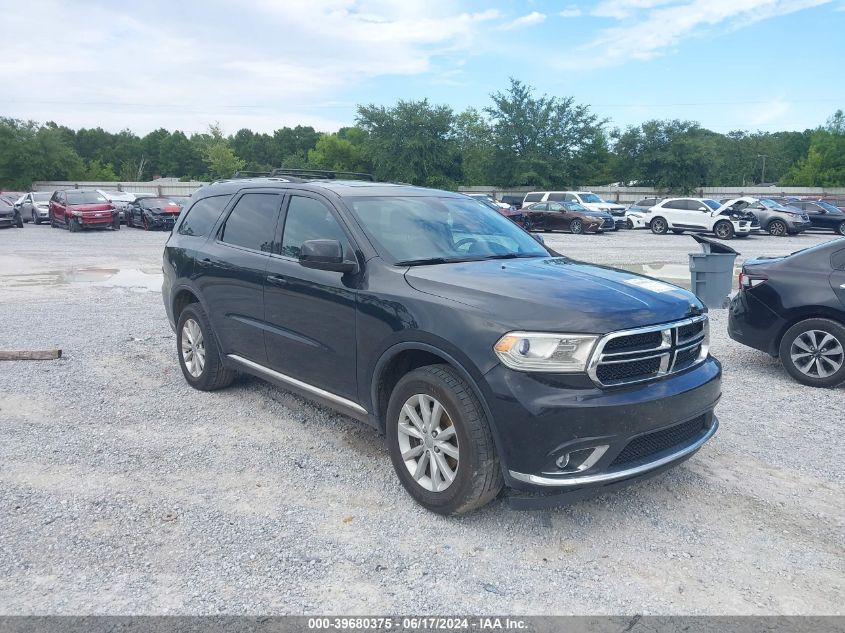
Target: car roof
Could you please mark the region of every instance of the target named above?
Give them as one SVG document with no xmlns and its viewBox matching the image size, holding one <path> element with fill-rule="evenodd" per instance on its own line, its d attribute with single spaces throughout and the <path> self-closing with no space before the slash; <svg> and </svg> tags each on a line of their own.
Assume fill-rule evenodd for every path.
<svg viewBox="0 0 845 633">
<path fill-rule="evenodd" d="M 277 177 L 259 177 L 255 178 L 233 179 L 216 181 L 197 190 L 191 197 L 201 198 L 217 195 L 233 194 L 244 189 L 275 188 L 283 191 L 290 188 L 326 194 L 331 193 L 341 198 L 358 197 L 434 196 L 459 198 L 465 196 L 459 193 L 405 184 L 350 180 L 331 180 L 327 179 L 309 180 L 288 179 Z"/>
</svg>

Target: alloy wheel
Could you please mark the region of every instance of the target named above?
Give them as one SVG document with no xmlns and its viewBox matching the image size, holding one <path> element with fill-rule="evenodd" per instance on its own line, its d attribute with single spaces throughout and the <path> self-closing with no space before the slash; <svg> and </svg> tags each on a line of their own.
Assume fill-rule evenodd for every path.
<svg viewBox="0 0 845 633">
<path fill-rule="evenodd" d="M 839 224 L 838 229 L 838 233 L 841 235 L 845 236 L 845 222 L 843 222 Z"/>
<path fill-rule="evenodd" d="M 443 492 L 455 481 L 459 465 L 459 453 L 458 440 L 455 427 L 449 414 L 438 400 L 428 394 L 415 394 L 408 398 L 401 410 L 397 428 L 399 448 L 405 465 L 415 481 L 423 488 L 432 492 Z"/>
<path fill-rule="evenodd" d="M 181 350 L 184 363 L 187 370 L 192 377 L 197 378 L 202 374 L 205 365 L 206 357 L 206 353 L 202 331 L 198 323 L 193 319 L 187 319 L 184 324 L 182 329 Z"/>
<path fill-rule="evenodd" d="M 720 223 L 716 228 L 715 232 L 716 236 L 722 239 L 727 238 L 730 234 L 730 230 L 729 225 L 724 223 Z"/>
<path fill-rule="evenodd" d="M 771 236 L 781 236 L 785 234 L 786 228 L 782 222 L 778 221 L 773 221 L 769 226 L 768 230 Z"/>
<path fill-rule="evenodd" d="M 583 229 L 582 222 L 577 219 L 573 219 L 570 225 L 570 229 L 571 233 L 576 234 L 580 234 Z"/>
<path fill-rule="evenodd" d="M 800 372 L 812 378 L 826 378 L 838 372 L 845 362 L 845 349 L 842 342 L 830 333 L 820 330 L 807 330 L 794 339 L 790 348 L 790 356 L 793 363 Z"/>
</svg>

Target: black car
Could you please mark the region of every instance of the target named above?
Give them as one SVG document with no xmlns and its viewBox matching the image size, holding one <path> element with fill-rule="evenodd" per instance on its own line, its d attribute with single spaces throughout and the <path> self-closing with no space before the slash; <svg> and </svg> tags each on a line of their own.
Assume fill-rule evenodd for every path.
<svg viewBox="0 0 845 633">
<path fill-rule="evenodd" d="M 151 197 L 141 197 L 130 203 L 125 207 L 125 222 L 128 227 L 138 227 L 146 230 L 163 229 L 171 230 L 182 209 L 181 205 L 167 197 L 149 196 Z"/>
<path fill-rule="evenodd" d="M 830 203 L 825 201 L 820 201 L 795 200 L 790 202 L 790 205 L 802 210 L 809 218 L 812 229 L 818 229 L 830 231 L 845 236 L 845 213 L 837 207 Z"/>
<path fill-rule="evenodd" d="M 845 382 L 845 239 L 838 239 L 782 257 L 761 258 L 745 261 L 739 279 L 739 292 L 732 300 L 729 319 L 729 335 L 736 341 L 780 358 L 787 372 L 800 383 L 817 387 L 833 387 Z"/>
<path fill-rule="evenodd" d="M 23 222 L 19 210 L 15 205 L 14 200 L 0 195 L 0 227 L 12 227 L 23 228 Z"/>
<path fill-rule="evenodd" d="M 460 194 L 403 185 L 330 179 L 302 180 L 287 178 L 219 181 L 198 190 L 168 239 L 163 253 L 163 301 L 176 338 L 178 360 L 187 383 L 201 391 L 226 387 L 240 371 L 258 376 L 339 410 L 382 431 L 398 477 L 413 498 L 428 509 L 445 514 L 465 512 L 491 501 L 505 485 L 515 507 L 539 507 L 604 492 L 658 473 L 689 457 L 717 431 L 714 408 L 721 394 L 721 366 L 708 352 L 708 318 L 703 304 L 689 291 L 649 278 L 554 255 L 528 233 L 495 211 Z"/>
</svg>

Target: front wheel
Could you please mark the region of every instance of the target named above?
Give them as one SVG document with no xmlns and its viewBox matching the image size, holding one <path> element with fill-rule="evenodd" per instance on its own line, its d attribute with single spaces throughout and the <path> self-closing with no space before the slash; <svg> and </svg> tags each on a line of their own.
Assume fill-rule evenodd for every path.
<svg viewBox="0 0 845 633">
<path fill-rule="evenodd" d="M 41 225 L 42 221 L 39 215 L 33 210 L 31 218 L 32 222 L 37 225 Z"/>
<path fill-rule="evenodd" d="M 577 219 L 573 219 L 570 224 L 570 232 L 574 234 L 579 234 L 583 233 L 583 224 L 581 220 Z"/>
<path fill-rule="evenodd" d="M 18 228 L 23 228 L 24 224 L 20 213 L 16 213 L 15 216 L 15 226 Z"/>
<path fill-rule="evenodd" d="M 191 303 L 179 314 L 177 330 L 177 348 L 180 366 L 187 382 L 196 389 L 204 391 L 216 390 L 231 385 L 237 374 L 223 366 L 220 350 L 206 314 L 199 303 Z"/>
<path fill-rule="evenodd" d="M 438 364 L 413 370 L 401 378 L 392 392 L 387 412 L 386 432 L 388 448 L 394 468 L 403 486 L 419 504 L 436 513 L 447 515 L 459 514 L 481 507 L 496 497 L 503 484 L 499 461 L 484 410 L 469 384 L 450 365 Z"/>
<path fill-rule="evenodd" d="M 143 228 L 146 232 L 151 230 L 151 226 L 148 219 L 146 215 L 144 216 L 143 217 Z"/>
<path fill-rule="evenodd" d="M 807 319 L 794 325 L 784 334 L 779 347 L 779 356 L 784 367 L 793 378 L 802 384 L 814 387 L 835 387 L 845 382 L 845 327 L 836 321 L 825 319 Z"/>
<path fill-rule="evenodd" d="M 68 227 L 70 232 L 79 232 L 81 229 L 81 224 L 77 218 L 71 218 Z"/>
<path fill-rule="evenodd" d="M 657 217 L 651 220 L 650 226 L 651 230 L 654 234 L 663 235 L 667 233 L 668 229 L 668 223 L 663 217 Z"/>
<path fill-rule="evenodd" d="M 786 225 L 783 221 L 779 220 L 774 220 L 768 225 L 767 229 L 770 235 L 778 237 L 786 236 L 788 230 Z"/>
<path fill-rule="evenodd" d="M 627 229 L 632 230 L 634 229 L 634 225 L 632 220 L 628 219 L 626 222 L 626 225 Z"/>
<path fill-rule="evenodd" d="M 728 240 L 734 237 L 734 229 L 732 224 L 728 221 L 724 221 L 717 222 L 713 229 L 714 234 L 720 239 Z"/>
<path fill-rule="evenodd" d="M 845 237 L 845 221 L 841 223 L 837 226 L 836 232 L 841 235 Z"/>
</svg>

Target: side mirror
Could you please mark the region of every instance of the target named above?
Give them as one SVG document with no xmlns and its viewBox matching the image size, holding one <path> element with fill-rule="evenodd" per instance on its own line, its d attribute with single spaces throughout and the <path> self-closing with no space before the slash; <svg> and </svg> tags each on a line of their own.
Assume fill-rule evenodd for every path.
<svg viewBox="0 0 845 633">
<path fill-rule="evenodd" d="M 344 261 L 342 244 L 336 240 L 308 240 L 302 244 L 299 256 L 299 263 L 304 267 L 314 269 L 345 273 L 352 272 L 357 268 L 355 262 Z"/>
<path fill-rule="evenodd" d="M 703 206 L 702 206 L 697 209 L 700 211 L 705 212 L 709 210 L 707 207 Z"/>
</svg>

